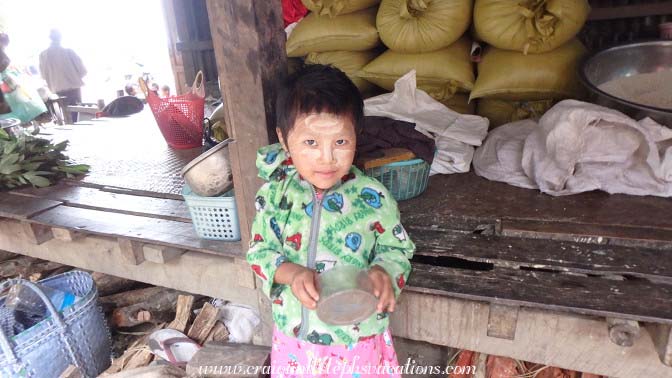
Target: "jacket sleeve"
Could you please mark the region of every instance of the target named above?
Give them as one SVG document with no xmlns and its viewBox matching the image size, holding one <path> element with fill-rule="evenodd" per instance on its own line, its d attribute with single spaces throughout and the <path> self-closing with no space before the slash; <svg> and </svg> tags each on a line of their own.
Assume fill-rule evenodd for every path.
<svg viewBox="0 0 672 378">
<path fill-rule="evenodd" d="M 400 215 L 396 201 L 389 192 L 385 190 L 384 193 L 383 205 L 379 219 L 380 227 L 378 230 L 379 234 L 374 247 L 374 253 L 371 261 L 370 266 L 377 265 L 383 268 L 390 276 L 396 299 L 406 283 L 411 270 L 410 258 L 411 259 L 415 250 L 415 246 L 408 236 L 400 220 Z"/>
<path fill-rule="evenodd" d="M 279 219 L 279 213 L 275 199 L 275 194 L 271 183 L 265 183 L 257 193 L 255 204 L 257 211 L 252 226 L 252 232 L 249 249 L 246 256 L 247 260 L 255 274 L 260 278 L 263 284 L 262 290 L 270 299 L 272 290 L 279 285 L 273 283 L 276 270 L 279 265 L 286 261 L 286 257 L 283 252 L 283 245 L 281 241 L 282 230 L 280 229 L 280 225 L 284 225 L 284 220 Z"/>
<path fill-rule="evenodd" d="M 76 71 L 78 72 L 80 79 L 86 76 L 87 72 L 87 71 L 81 59 L 74 51 L 75 50 L 69 50 L 70 54 L 70 57 Z"/>
</svg>

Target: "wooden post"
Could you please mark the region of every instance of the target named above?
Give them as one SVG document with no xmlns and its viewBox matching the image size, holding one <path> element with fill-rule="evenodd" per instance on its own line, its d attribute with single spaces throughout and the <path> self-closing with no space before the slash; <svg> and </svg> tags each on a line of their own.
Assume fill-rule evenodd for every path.
<svg viewBox="0 0 672 378">
<path fill-rule="evenodd" d="M 668 366 L 672 369 L 672 327 L 668 324 L 648 324 L 646 327 L 653 341 L 654 345 L 662 363 Z"/>
<path fill-rule="evenodd" d="M 257 149 L 275 140 L 275 100 L 278 84 L 287 74 L 284 33 L 281 9 L 276 2 L 240 0 L 207 0 L 207 7 L 225 111 L 225 118 L 229 135 L 236 141 L 230 145 L 230 156 L 241 230 L 243 247 L 249 244 L 249 232 L 255 212 L 254 201 L 256 192 L 263 182 L 257 178 L 255 161 Z"/>
</svg>

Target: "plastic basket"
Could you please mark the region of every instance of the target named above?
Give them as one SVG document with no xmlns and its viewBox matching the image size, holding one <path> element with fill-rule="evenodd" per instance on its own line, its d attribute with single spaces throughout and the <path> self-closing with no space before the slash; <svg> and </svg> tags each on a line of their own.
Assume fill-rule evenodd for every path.
<svg viewBox="0 0 672 378">
<path fill-rule="evenodd" d="M 13 279 L 4 281 L 0 286 L 0 291 L 4 291 L 13 285 L 19 283 L 28 287 L 37 293 L 43 301 L 51 315 L 34 326 L 16 335 L 12 332 L 13 313 L 6 311 L 3 298 L 0 302 L 2 316 L 0 330 L 0 377 L 58 377 L 70 364 L 79 367 L 86 377 L 96 377 L 110 365 L 111 351 L 111 337 L 103 314 L 97 303 L 97 289 L 90 274 L 80 271 L 72 271 L 40 281 L 41 285 L 69 292 L 81 298 L 62 312 L 58 312 L 39 287 L 24 279 Z"/>
<path fill-rule="evenodd" d="M 379 167 L 377 167 L 366 170 L 367 175 L 378 180 L 390 191 L 394 198 L 398 201 L 409 199 L 417 196 L 426 190 L 430 170 L 430 166 L 423 159 L 415 159 L 405 161 L 392 163 Z"/>
<path fill-rule="evenodd" d="M 237 207 L 234 196 L 234 192 L 232 189 L 220 196 L 214 197 L 206 197 L 200 196 L 192 192 L 191 188 L 185 184 L 182 193 L 189 210 L 194 228 L 198 236 L 204 239 L 219 240 L 236 241 L 240 240 L 240 230 L 238 220 Z"/>
<path fill-rule="evenodd" d="M 168 145 L 177 149 L 184 149 L 200 147 L 203 139 L 204 99 L 203 76 L 200 71 L 196 77 L 190 93 L 179 96 L 171 96 L 167 98 L 160 98 L 153 92 L 148 90 L 145 82 L 139 78 L 140 86 L 144 93 L 160 130 Z"/>
</svg>

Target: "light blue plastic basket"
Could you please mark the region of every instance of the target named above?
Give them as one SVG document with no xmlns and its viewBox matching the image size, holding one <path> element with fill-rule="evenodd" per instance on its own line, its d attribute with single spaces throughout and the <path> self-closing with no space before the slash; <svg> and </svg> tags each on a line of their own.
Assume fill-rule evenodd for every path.
<svg viewBox="0 0 672 378">
<path fill-rule="evenodd" d="M 217 240 L 237 241 L 240 240 L 240 231 L 236 204 L 233 190 L 227 192 L 220 196 L 214 197 L 205 197 L 194 194 L 187 184 L 184 185 L 182 193 L 190 212 L 194 228 L 198 236 L 204 239 Z"/>
<path fill-rule="evenodd" d="M 380 181 L 392 194 L 394 198 L 398 201 L 409 199 L 417 196 L 426 190 L 431 166 L 421 159 L 410 160 L 392 163 L 379 167 L 377 167 L 366 170 L 366 174 Z"/>
</svg>

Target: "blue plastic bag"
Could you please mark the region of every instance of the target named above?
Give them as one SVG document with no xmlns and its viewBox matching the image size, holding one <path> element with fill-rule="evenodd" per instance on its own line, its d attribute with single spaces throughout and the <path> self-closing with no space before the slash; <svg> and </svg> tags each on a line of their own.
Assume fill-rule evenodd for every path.
<svg viewBox="0 0 672 378">
<path fill-rule="evenodd" d="M 47 111 L 46 106 L 37 92 L 37 91 L 21 85 L 20 72 L 15 70 L 10 67 L 0 73 L 0 84 L 5 98 L 5 102 L 11 107 L 11 113 L 0 115 L 0 119 L 13 118 L 19 118 L 23 124 L 31 121 L 38 116 Z"/>
</svg>

